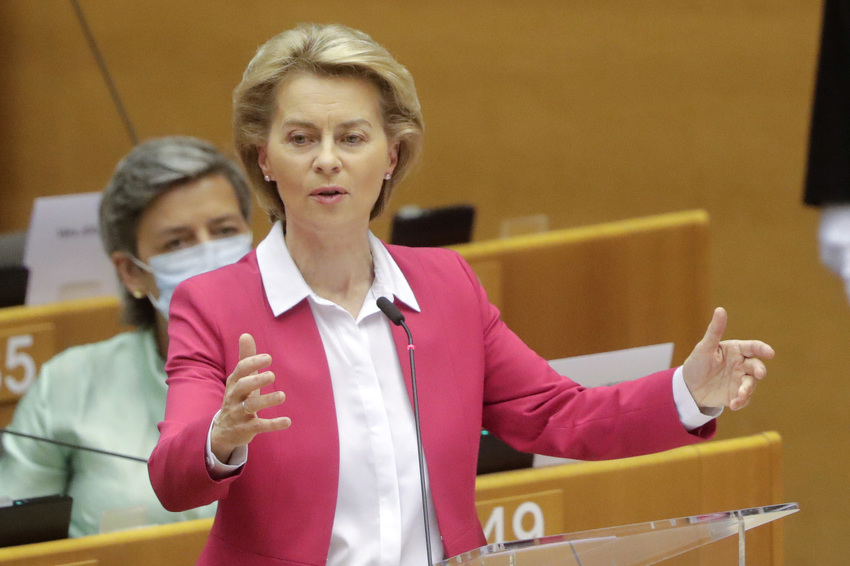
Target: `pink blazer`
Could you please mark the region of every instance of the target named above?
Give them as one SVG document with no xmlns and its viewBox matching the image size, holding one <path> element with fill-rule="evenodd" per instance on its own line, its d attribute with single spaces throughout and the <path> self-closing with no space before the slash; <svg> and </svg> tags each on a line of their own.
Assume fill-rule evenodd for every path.
<svg viewBox="0 0 850 566">
<path fill-rule="evenodd" d="M 306 300 L 275 319 L 266 298 L 254 252 L 236 264 L 189 280 L 176 289 L 171 305 L 166 418 L 160 425 L 161 437 L 148 462 L 152 485 L 164 507 L 175 512 L 219 500 L 218 512 L 199 564 L 292 565 L 325 564 L 337 498 L 339 448 L 331 379 L 320 336 Z M 498 310 L 490 304 L 474 273 L 458 254 L 448 250 L 387 246 L 416 294 L 421 314 L 397 302 L 414 336 L 423 440 L 434 504 L 446 556 L 452 556 L 486 544 L 474 505 L 477 455 L 482 426 L 520 450 L 588 460 L 618 458 L 666 450 L 712 436 L 714 421 L 690 434 L 680 425 L 672 396 L 671 370 L 613 387 L 585 389 L 557 374 L 500 321 Z M 290 415 L 293 424 L 288 430 L 256 436 L 250 445 L 248 463 L 235 475 L 219 482 L 209 477 L 205 461 L 205 440 L 213 415 L 221 407 L 225 380 L 238 362 L 238 336 L 245 331 L 254 335 L 259 351 L 272 355 L 276 381 L 270 388 L 285 390 L 288 399 L 281 407 L 267 410 L 263 416 Z M 406 334 L 400 327 L 392 329 L 408 389 L 410 381 Z"/>
</svg>

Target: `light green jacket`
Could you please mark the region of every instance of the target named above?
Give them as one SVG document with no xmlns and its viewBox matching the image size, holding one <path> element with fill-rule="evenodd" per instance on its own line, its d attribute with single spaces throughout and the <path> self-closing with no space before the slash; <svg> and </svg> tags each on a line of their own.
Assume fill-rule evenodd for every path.
<svg viewBox="0 0 850 566">
<path fill-rule="evenodd" d="M 10 428 L 16 431 L 147 459 L 158 439 L 157 424 L 163 419 L 167 388 L 163 362 L 158 353 L 153 332 L 148 329 L 120 334 L 106 341 L 70 348 L 42 365 L 39 376 L 17 406 Z M 181 513 L 168 512 L 159 503 L 151 487 L 146 464 L 2 434 L 3 452 L 0 456 L 0 494 L 16 499 L 59 493 L 70 495 L 73 499 L 70 537 L 98 534 L 103 512 L 144 506 L 147 524 L 159 524 L 213 516 L 215 504 Z"/>
</svg>

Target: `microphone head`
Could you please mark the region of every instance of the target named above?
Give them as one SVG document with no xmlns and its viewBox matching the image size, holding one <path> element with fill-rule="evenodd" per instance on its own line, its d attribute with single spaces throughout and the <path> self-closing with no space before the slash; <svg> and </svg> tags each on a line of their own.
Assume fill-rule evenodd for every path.
<svg viewBox="0 0 850 566">
<path fill-rule="evenodd" d="M 379 297 L 377 300 L 377 306 L 392 323 L 397 326 L 400 326 L 404 320 L 404 316 L 396 306 L 390 300 L 385 297 Z"/>
</svg>

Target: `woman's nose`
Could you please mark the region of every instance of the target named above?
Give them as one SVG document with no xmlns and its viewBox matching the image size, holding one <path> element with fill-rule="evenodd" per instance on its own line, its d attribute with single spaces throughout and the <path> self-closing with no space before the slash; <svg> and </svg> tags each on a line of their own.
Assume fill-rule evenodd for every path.
<svg viewBox="0 0 850 566">
<path fill-rule="evenodd" d="M 196 245 L 208 242 L 214 239 L 212 232 L 208 229 L 200 229 L 196 231 L 195 235 L 195 239 Z"/>
<path fill-rule="evenodd" d="M 338 153 L 338 149 L 332 140 L 323 140 L 320 146 L 319 152 L 314 163 L 314 167 L 317 172 L 325 175 L 335 173 L 340 170 L 341 164 Z"/>
</svg>

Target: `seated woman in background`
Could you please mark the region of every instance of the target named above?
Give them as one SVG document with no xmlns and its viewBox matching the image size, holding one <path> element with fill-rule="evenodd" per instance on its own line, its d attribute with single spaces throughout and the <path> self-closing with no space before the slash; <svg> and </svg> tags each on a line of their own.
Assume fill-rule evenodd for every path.
<svg viewBox="0 0 850 566">
<path fill-rule="evenodd" d="M 240 169 L 206 142 L 188 136 L 154 139 L 136 147 L 119 163 L 103 195 L 100 211 L 101 238 L 123 284 L 124 318 L 138 328 L 102 342 L 71 348 L 42 365 L 38 379 L 18 404 L 10 429 L 31 435 L 146 459 L 158 440 L 157 423 L 164 418 L 166 391 L 164 360 L 168 348 L 167 321 L 171 293 L 179 281 L 236 261 L 251 250 L 252 238 L 249 226 L 251 195 Z M 98 534 L 104 512 L 144 507 L 148 525 L 213 516 L 214 505 L 178 513 L 165 511 L 152 490 L 144 463 L 71 448 L 3 433 L 3 451 L 0 455 L 0 493 L 17 498 L 63 493 L 73 497 L 70 537 Z"/>
</svg>

